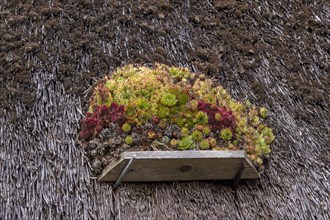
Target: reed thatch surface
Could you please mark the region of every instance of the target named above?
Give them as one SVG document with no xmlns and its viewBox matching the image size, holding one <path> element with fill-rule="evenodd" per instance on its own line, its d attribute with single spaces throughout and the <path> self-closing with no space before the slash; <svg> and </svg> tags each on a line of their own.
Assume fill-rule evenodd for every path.
<svg viewBox="0 0 330 220">
<path fill-rule="evenodd" d="M 328 1 L 278 1 L 274 0 L 252 1 L 123 1 L 68 1 L 57 3 L 49 1 L 28 2 L 4 1 L 0 2 L 0 107 L 0 219 L 239 219 L 330 219 L 330 173 L 329 169 L 330 117 L 329 105 L 330 95 L 329 42 L 330 6 Z M 88 98 L 79 96 L 99 77 L 128 62 L 152 63 L 156 61 L 176 65 L 183 65 L 216 77 L 237 99 L 248 98 L 258 105 L 264 105 L 270 109 L 270 126 L 274 128 L 277 138 L 272 147 L 272 155 L 261 180 L 243 181 L 235 191 L 228 183 L 206 182 L 140 184 L 123 184 L 113 193 L 111 184 L 98 182 L 90 177 L 89 167 L 82 151 L 77 144 L 77 129 Z"/>
</svg>

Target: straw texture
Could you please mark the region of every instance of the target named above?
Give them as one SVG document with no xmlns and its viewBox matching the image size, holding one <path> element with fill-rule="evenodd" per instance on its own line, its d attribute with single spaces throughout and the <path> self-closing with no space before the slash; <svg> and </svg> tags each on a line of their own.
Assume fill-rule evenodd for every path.
<svg viewBox="0 0 330 220">
<path fill-rule="evenodd" d="M 169 1 L 152 2 L 134 1 L 86 1 L 79 3 L 70 0 L 57 5 L 51 1 L 30 4 L 2 1 L 0 5 L 0 53 L 1 105 L 0 126 L 0 219 L 224 219 L 330 219 L 330 174 L 329 165 L 330 121 L 329 102 L 330 98 L 329 39 L 330 9 L 328 1 L 296 1 L 290 2 L 265 0 L 261 1 Z M 88 97 L 79 96 L 99 77 L 128 62 L 141 62 L 146 63 L 155 61 L 186 66 L 195 71 L 199 70 L 218 79 L 237 98 L 248 98 L 257 105 L 265 105 L 270 111 L 270 126 L 274 128 L 277 138 L 272 147 L 271 158 L 260 180 L 242 181 L 235 191 L 227 183 L 217 182 L 159 183 L 151 184 L 123 184 L 114 192 L 110 183 L 100 183 L 90 177 L 90 168 L 77 141 L 77 131 Z M 23 71 L 28 78 L 20 81 Z"/>
</svg>

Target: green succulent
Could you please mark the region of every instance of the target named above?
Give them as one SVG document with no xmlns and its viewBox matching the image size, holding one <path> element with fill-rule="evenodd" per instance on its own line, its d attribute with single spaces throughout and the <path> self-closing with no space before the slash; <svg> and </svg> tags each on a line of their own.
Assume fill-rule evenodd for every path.
<svg viewBox="0 0 330 220">
<path fill-rule="evenodd" d="M 205 135 L 209 135 L 211 131 L 210 127 L 207 126 L 203 128 L 203 134 Z"/>
<path fill-rule="evenodd" d="M 270 147 L 269 146 L 266 142 L 263 136 L 262 135 L 258 135 L 258 137 L 256 143 L 256 152 L 257 156 L 268 155 L 271 151 Z"/>
<path fill-rule="evenodd" d="M 158 126 L 163 129 L 165 129 L 167 127 L 167 123 L 165 119 L 163 119 L 159 121 Z"/>
<path fill-rule="evenodd" d="M 95 95 L 94 99 L 96 102 L 95 104 L 98 106 L 104 106 L 102 105 L 110 106 L 113 100 L 112 97 L 111 92 L 103 86 L 99 86 L 98 90 Z"/>
<path fill-rule="evenodd" d="M 195 119 L 196 124 L 204 125 L 208 123 L 208 117 L 206 113 L 201 111 L 200 111 L 196 114 Z"/>
<path fill-rule="evenodd" d="M 181 150 L 187 150 L 192 148 L 194 143 L 193 142 L 192 138 L 190 137 L 192 136 L 186 136 L 182 138 L 178 143 L 178 149 Z"/>
<path fill-rule="evenodd" d="M 243 112 L 245 109 L 245 107 L 242 103 L 231 100 L 228 102 L 228 104 L 229 108 L 233 111 L 238 112 Z"/>
<path fill-rule="evenodd" d="M 217 143 L 217 140 L 214 138 L 210 138 L 209 140 L 209 144 L 211 147 L 215 147 Z"/>
<path fill-rule="evenodd" d="M 194 122 L 194 118 L 184 118 L 185 120 L 185 126 L 189 128 L 193 128 L 195 124 Z"/>
<path fill-rule="evenodd" d="M 165 118 L 170 115 L 170 111 L 168 107 L 162 105 L 158 106 L 158 108 L 157 115 L 161 118 Z"/>
<path fill-rule="evenodd" d="M 125 137 L 125 143 L 129 145 L 133 144 L 133 140 L 132 136 L 129 135 Z"/>
<path fill-rule="evenodd" d="M 156 139 L 157 137 L 157 135 L 155 131 L 153 130 L 149 130 L 148 133 L 148 138 L 151 139 Z"/>
<path fill-rule="evenodd" d="M 258 157 L 256 161 L 258 165 L 262 165 L 263 163 L 262 159 L 259 157 Z"/>
<path fill-rule="evenodd" d="M 161 138 L 161 142 L 165 144 L 169 143 L 170 142 L 170 138 L 168 136 L 164 136 Z"/>
<path fill-rule="evenodd" d="M 189 100 L 189 95 L 183 92 L 179 93 L 178 92 L 177 97 L 179 105 L 185 105 Z"/>
<path fill-rule="evenodd" d="M 253 126 L 258 126 L 260 122 L 260 118 L 258 116 L 254 116 L 250 119 Z"/>
<path fill-rule="evenodd" d="M 223 129 L 220 131 L 220 138 L 226 141 L 228 141 L 232 139 L 232 133 L 231 129 L 227 128 Z"/>
<path fill-rule="evenodd" d="M 205 150 L 209 149 L 210 146 L 208 141 L 204 139 L 200 141 L 199 144 L 200 149 Z"/>
<path fill-rule="evenodd" d="M 165 93 L 162 95 L 161 102 L 162 104 L 166 106 L 170 106 L 168 107 L 174 106 L 177 102 L 178 101 L 175 95 L 174 95 L 170 93 Z"/>
<path fill-rule="evenodd" d="M 263 107 L 261 107 L 259 111 L 260 117 L 262 118 L 266 118 L 268 114 L 268 112 L 267 108 Z"/>
<path fill-rule="evenodd" d="M 177 145 L 178 143 L 179 142 L 175 139 L 173 139 L 170 141 L 170 145 L 173 147 Z"/>
<path fill-rule="evenodd" d="M 182 137 L 183 136 L 188 136 L 189 134 L 189 129 L 185 127 L 184 126 L 181 130 Z"/>
<path fill-rule="evenodd" d="M 105 86 L 109 91 L 113 91 L 116 86 L 116 84 L 115 80 L 111 79 L 109 80 L 107 80 L 105 84 Z"/>
<path fill-rule="evenodd" d="M 190 110 L 195 111 L 197 111 L 198 105 L 198 101 L 195 100 L 191 100 L 188 104 L 188 105 L 190 109 Z"/>
<path fill-rule="evenodd" d="M 166 91 L 169 93 L 176 96 L 177 102 L 179 105 L 183 105 L 187 103 L 188 102 L 190 97 L 189 96 L 182 88 L 178 87 L 171 87 Z"/>
<path fill-rule="evenodd" d="M 220 113 L 216 113 L 215 115 L 215 119 L 216 121 L 220 121 L 221 119 L 221 114 Z"/>
<path fill-rule="evenodd" d="M 128 132 L 131 131 L 131 125 L 127 123 L 126 123 L 122 125 L 122 129 L 124 132 Z"/>
<path fill-rule="evenodd" d="M 272 129 L 268 127 L 264 127 L 262 130 L 262 134 L 264 137 L 267 144 L 268 144 L 272 143 L 275 138 L 274 134 L 272 133 Z"/>
<path fill-rule="evenodd" d="M 199 74 L 198 77 L 202 80 L 204 80 L 206 77 L 206 75 L 204 74 Z"/>
<path fill-rule="evenodd" d="M 177 116 L 179 117 L 176 117 L 172 119 L 173 123 L 177 124 L 178 126 L 183 127 L 185 125 L 186 121 L 186 119 L 181 116 Z"/>
<path fill-rule="evenodd" d="M 149 112 L 145 111 L 140 111 L 138 117 L 139 119 L 142 123 L 143 124 L 150 120 L 151 118 L 151 114 L 150 116 Z"/>
<path fill-rule="evenodd" d="M 130 119 L 134 119 L 137 115 L 137 113 L 133 105 L 127 105 L 125 109 L 125 114 L 126 118 Z"/>
<path fill-rule="evenodd" d="M 142 110 L 147 110 L 149 108 L 149 104 L 147 100 L 144 98 L 138 98 L 136 101 L 135 107 L 136 105 L 137 109 Z"/>
<path fill-rule="evenodd" d="M 127 89 L 127 90 L 122 91 L 119 95 L 121 101 L 125 104 L 127 104 L 130 100 L 133 95 L 132 92 Z"/>
<path fill-rule="evenodd" d="M 201 140 L 203 137 L 203 133 L 202 132 L 198 130 L 194 130 L 191 135 L 192 139 L 197 142 Z"/>
<path fill-rule="evenodd" d="M 171 67 L 169 71 L 171 77 L 173 78 L 177 78 L 181 77 L 181 72 L 178 68 L 172 67 Z"/>
<path fill-rule="evenodd" d="M 176 115 L 180 113 L 181 111 L 182 113 L 182 108 L 178 107 L 180 106 L 174 105 L 176 106 L 173 106 L 169 108 L 171 116 L 172 115 Z"/>
</svg>

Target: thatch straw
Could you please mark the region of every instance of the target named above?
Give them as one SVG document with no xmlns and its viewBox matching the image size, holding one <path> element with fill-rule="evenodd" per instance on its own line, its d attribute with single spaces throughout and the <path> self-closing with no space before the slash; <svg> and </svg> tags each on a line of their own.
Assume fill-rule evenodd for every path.
<svg viewBox="0 0 330 220">
<path fill-rule="evenodd" d="M 21 57 L 22 65 L 29 70 L 35 92 L 35 97 L 32 109 L 27 109 L 18 102 L 16 106 L 16 114 L 1 109 L 0 123 L 0 219 L 186 219 L 330 219 L 329 148 L 330 122 L 329 102 L 330 98 L 329 81 L 329 37 L 330 10 L 327 1 L 310 1 L 304 4 L 270 1 L 248 2 L 247 8 L 239 13 L 235 5 L 211 7 L 209 1 L 183 1 L 172 7 L 163 5 L 167 19 L 122 20 L 122 9 L 132 9 L 132 4 L 124 3 L 91 5 L 88 10 L 75 7 L 89 7 L 79 6 L 60 5 L 61 9 L 58 17 L 55 5 L 52 12 L 41 10 L 40 5 L 31 5 L 31 10 L 22 16 L 54 19 L 54 23 L 38 20 L 13 21 L 3 17 L 17 13 L 16 9 L 25 10 L 22 5 L 1 3 L 0 8 L 0 41 L 3 47 L 24 49 L 23 44 L 11 46 L 4 39 L 4 32 L 12 36 L 18 33 L 32 41 L 36 39 L 40 44 L 39 55 L 30 52 Z M 101 48 L 119 66 L 118 59 L 127 62 L 131 60 L 131 56 L 139 51 L 146 54 L 155 52 L 158 46 L 163 47 L 169 60 L 177 65 L 185 65 L 193 69 L 198 68 L 196 63 L 191 64 L 187 55 L 201 45 L 209 51 L 214 51 L 216 60 L 229 61 L 222 63 L 222 71 L 214 75 L 237 97 L 246 96 L 259 105 L 266 105 L 271 111 L 271 127 L 275 128 L 277 138 L 272 147 L 273 153 L 261 180 L 243 181 L 234 192 L 229 183 L 211 182 L 137 184 L 123 184 L 113 193 L 111 184 L 98 182 L 90 177 L 90 171 L 83 152 L 77 145 L 77 131 L 82 109 L 80 99 L 65 88 L 59 78 L 65 79 L 58 71 L 58 65 L 64 63 L 63 55 L 71 50 L 80 52 L 67 40 L 75 34 L 70 30 L 82 24 L 85 35 L 98 36 L 87 31 L 94 26 L 101 26 L 100 35 L 114 34 L 111 40 L 101 38 L 84 45 L 82 50 L 83 56 L 75 68 L 68 67 L 71 75 L 68 81 L 78 79 L 90 66 L 93 48 Z M 255 53 L 254 60 L 234 52 L 226 54 L 223 50 L 236 51 L 245 50 L 232 43 L 229 38 L 236 36 L 238 30 L 248 36 L 257 36 L 253 46 Z M 136 23 L 147 22 L 156 28 L 141 25 L 138 32 L 131 32 Z M 200 18 L 190 18 L 189 12 L 194 16 L 203 15 L 209 22 L 199 22 Z M 166 28 L 171 37 L 154 32 Z M 257 63 L 242 70 L 241 62 Z M 207 26 L 219 15 L 218 26 Z M 130 11 L 135 15 L 144 15 L 143 9 Z M 115 63 L 109 68 L 99 69 L 101 74 L 116 67 Z M 110 17 L 116 27 L 109 25 L 109 21 L 100 17 Z M 80 24 L 80 14 L 89 16 Z M 5 71 L 5 66 L 0 62 L 0 71 Z M 133 35 L 134 43 L 126 40 Z M 223 24 L 225 29 L 218 29 L 219 23 Z M 77 87 L 83 81 L 73 81 Z M 108 60 L 98 62 L 109 65 Z M 41 7 L 49 8 L 48 2 Z M 189 19 L 196 21 L 193 26 Z"/>
</svg>

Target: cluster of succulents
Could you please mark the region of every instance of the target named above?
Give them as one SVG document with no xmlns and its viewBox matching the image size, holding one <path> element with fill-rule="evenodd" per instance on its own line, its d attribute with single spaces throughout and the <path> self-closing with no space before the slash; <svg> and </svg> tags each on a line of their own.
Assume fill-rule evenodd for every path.
<svg viewBox="0 0 330 220">
<path fill-rule="evenodd" d="M 116 125 L 115 133 L 118 137 L 122 137 L 121 141 L 117 141 L 118 146 L 125 146 L 125 150 L 141 148 L 147 150 L 245 150 L 251 161 L 257 166 L 261 165 L 270 152 L 270 144 L 275 138 L 271 129 L 265 125 L 264 120 L 267 116 L 267 108 L 259 108 L 253 105 L 248 101 L 237 101 L 230 97 L 227 91 L 215 81 L 202 74 L 191 73 L 187 68 L 171 67 L 157 63 L 154 67 L 150 68 L 143 66 L 128 65 L 116 70 L 111 76 L 107 76 L 98 83 L 90 99 L 89 110 L 81 124 L 80 139 L 86 143 L 100 139 L 100 135 L 104 129 L 109 129 L 109 124 Z M 111 148 L 113 152 L 116 148 Z"/>
</svg>

